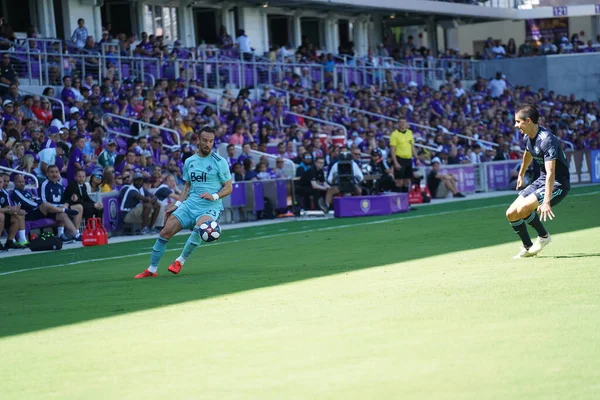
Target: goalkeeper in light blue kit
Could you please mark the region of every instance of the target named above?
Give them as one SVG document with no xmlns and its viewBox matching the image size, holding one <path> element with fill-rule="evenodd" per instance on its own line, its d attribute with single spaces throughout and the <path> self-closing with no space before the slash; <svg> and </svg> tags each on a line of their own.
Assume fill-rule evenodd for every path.
<svg viewBox="0 0 600 400">
<path fill-rule="evenodd" d="M 185 185 L 180 196 L 180 201 L 169 205 L 166 210 L 166 223 L 153 247 L 149 267 L 134 278 L 156 277 L 159 263 L 166 249 L 167 244 L 171 237 L 184 228 L 194 230 L 188 239 L 180 256 L 167 269 L 174 274 L 178 274 L 185 262 L 202 241 L 199 232 L 199 228 L 202 223 L 210 220 L 217 221 L 223 209 L 222 198 L 232 193 L 232 180 L 227 161 L 212 150 L 215 138 L 214 129 L 205 126 L 200 132 L 200 140 L 198 152 L 185 161 L 183 175 Z"/>
</svg>

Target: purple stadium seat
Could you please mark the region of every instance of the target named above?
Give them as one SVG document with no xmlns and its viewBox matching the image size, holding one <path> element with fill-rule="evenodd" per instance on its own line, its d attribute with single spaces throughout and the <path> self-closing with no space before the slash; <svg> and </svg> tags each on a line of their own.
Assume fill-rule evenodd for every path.
<svg viewBox="0 0 600 400">
<path fill-rule="evenodd" d="M 168 79 L 175 79 L 175 67 L 172 65 L 166 65 L 162 67 L 162 74 L 163 78 Z"/>
<path fill-rule="evenodd" d="M 122 63 L 121 65 L 121 69 L 120 73 L 121 75 L 121 79 L 126 79 L 130 77 L 130 65 L 126 63 Z"/>
<path fill-rule="evenodd" d="M 120 137 L 116 139 L 118 145 L 120 149 L 126 149 L 127 147 L 127 142 L 121 138 Z"/>
<path fill-rule="evenodd" d="M 147 73 L 152 75 L 156 78 L 160 78 L 159 72 L 157 68 L 156 64 L 152 63 L 154 64 L 144 64 L 144 73 Z"/>
<path fill-rule="evenodd" d="M 31 230 L 36 229 L 42 229 L 56 226 L 58 222 L 53 219 L 48 218 L 44 218 L 39 220 L 33 221 L 26 221 L 25 225 L 26 235 L 28 235 Z"/>
</svg>

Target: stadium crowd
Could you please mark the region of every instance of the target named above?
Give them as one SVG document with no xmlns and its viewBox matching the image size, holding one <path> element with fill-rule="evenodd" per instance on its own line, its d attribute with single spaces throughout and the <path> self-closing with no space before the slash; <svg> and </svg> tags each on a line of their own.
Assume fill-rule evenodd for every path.
<svg viewBox="0 0 600 400">
<path fill-rule="evenodd" d="M 417 168 L 437 164 L 479 163 L 496 160 L 519 159 L 521 155 L 519 136 L 514 127 L 514 110 L 521 103 L 538 104 L 542 114 L 543 124 L 576 149 L 598 149 L 598 104 L 543 90 L 509 85 L 501 72 L 489 81 L 479 77 L 471 87 L 465 87 L 451 76 L 437 90 L 411 82 L 407 84 L 390 80 L 383 87 L 334 84 L 329 74 L 323 87 L 308 76 L 290 73 L 274 86 L 257 90 L 243 89 L 235 96 L 227 89 L 217 100 L 202 90 L 200 81 L 158 79 L 152 88 L 137 80 L 106 77 L 97 83 L 91 75 L 82 76 L 75 71 L 63 78 L 60 90 L 49 86 L 42 91 L 48 97 L 20 93 L 18 78 L 7 52 L 1 54 L 0 79 L 8 88 L 0 87 L 1 110 L 0 166 L 14 168 L 37 177 L 41 185 L 38 193 L 27 192 L 26 185 L 33 183 L 30 175 L 4 174 L 3 185 L 8 190 L 10 180 L 16 189 L 1 206 L 4 213 L 27 220 L 49 218 L 57 222 L 62 240 L 80 240 L 79 225 L 89 217 L 103 215 L 98 193 L 121 191 L 121 208 L 127 222 L 142 223 L 142 233 L 150 233 L 161 224 L 164 205 L 177 200 L 177 186 L 183 184 L 182 163 L 198 148 L 198 127 L 208 125 L 216 129 L 216 145 L 226 142 L 229 162 L 235 181 L 288 177 L 282 165 L 287 158 L 298 165 L 298 185 L 320 190 L 319 197 L 330 203 L 332 194 L 326 177 L 342 153 L 350 152 L 362 175 L 376 169 L 386 176 L 393 176 L 394 159 L 390 151 L 389 137 L 396 130 L 400 119 L 405 119 L 413 133 L 415 142 L 428 147 L 419 149 L 412 163 Z M 142 40 L 135 48 L 135 53 L 157 56 L 166 49 L 161 39 L 142 34 Z M 317 53 L 308 44 L 292 53 L 298 62 L 314 61 Z M 94 45 L 93 38 L 85 33 L 83 20 L 72 38 L 75 45 Z M 220 48 L 250 46 L 237 38 L 236 42 L 222 29 Z M 277 166 L 271 168 L 265 155 L 256 163 L 250 155 L 252 150 L 274 154 Z M 393 179 L 387 179 L 382 186 L 361 189 L 381 191 L 396 190 Z M 66 116 L 46 98 L 59 97 L 66 105 Z M 177 42 L 169 57 L 179 57 L 184 51 Z M 329 122 L 343 125 L 349 134 L 343 138 L 343 132 Z M 316 208 L 323 201 L 315 199 L 307 208 Z M 242 155 L 235 156 L 235 145 L 242 145 Z M 122 51 L 130 51 L 122 39 L 119 45 Z M 315 118 L 322 122 L 288 113 L 288 111 Z M 326 55 L 323 62 L 333 63 L 332 55 Z M 106 30 L 102 40 L 110 40 L 110 32 Z M 291 92 L 288 110 L 285 92 Z M 301 177 L 310 169 L 312 179 Z M 129 119 L 109 117 L 105 114 L 115 114 Z M 134 37 L 124 38 L 131 45 Z M 370 162 L 371 169 L 362 168 Z"/>
</svg>

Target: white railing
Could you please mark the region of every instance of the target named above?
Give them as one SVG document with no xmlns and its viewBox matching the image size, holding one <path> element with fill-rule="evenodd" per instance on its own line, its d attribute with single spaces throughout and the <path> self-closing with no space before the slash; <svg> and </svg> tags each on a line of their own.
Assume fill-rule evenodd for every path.
<svg viewBox="0 0 600 400">
<path fill-rule="evenodd" d="M 349 136 L 348 135 L 347 129 L 344 125 L 329 121 L 318 118 L 289 111 L 285 111 L 284 114 L 288 114 L 321 123 L 322 124 L 333 126 L 343 131 L 345 139 Z M 280 116 L 280 121 L 283 126 L 283 116 L 284 115 Z"/>
<path fill-rule="evenodd" d="M 180 136 L 179 132 L 173 129 L 154 124 L 139 120 L 110 113 L 105 113 L 101 118 L 102 125 L 106 130 L 110 129 L 112 133 L 117 133 L 116 132 L 109 122 L 108 119 L 114 120 L 117 119 L 139 124 L 139 132 L 141 132 L 143 127 L 147 126 L 148 127 L 166 131 L 175 134 L 176 141 L 178 146 L 181 146 Z M 137 137 L 132 135 L 128 135 L 122 132 L 122 136 Z M 169 148 L 171 147 L 163 143 L 163 147 Z"/>
<path fill-rule="evenodd" d="M 34 174 L 23 171 L 16 169 L 0 166 L 0 170 L 9 172 L 30 177 L 35 181 L 35 188 L 39 188 L 39 184 L 38 177 Z"/>
<path fill-rule="evenodd" d="M 32 96 L 37 97 L 48 99 L 49 101 L 54 102 L 59 104 L 62 111 L 62 122 L 65 122 L 66 117 L 65 110 L 65 106 L 63 101 L 55 97 L 48 96 L 41 94 L 39 94 L 19 88 L 18 91 Z M 9 87 L 9 85 L 0 82 L 0 86 L 7 87 Z"/>
</svg>

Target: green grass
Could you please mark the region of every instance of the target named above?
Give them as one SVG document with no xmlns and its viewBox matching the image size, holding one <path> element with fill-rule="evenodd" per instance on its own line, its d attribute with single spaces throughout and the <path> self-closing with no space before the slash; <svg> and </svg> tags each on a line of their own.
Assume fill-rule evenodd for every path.
<svg viewBox="0 0 600 400">
<path fill-rule="evenodd" d="M 600 213 L 598 187 L 577 188 L 555 209 L 556 219 L 547 224 L 554 241 L 535 259 L 513 261 L 511 257 L 518 252 L 517 238 L 503 216 L 512 196 L 431 206 L 412 213 L 388 217 L 296 222 L 226 231 L 217 245 L 202 245 L 177 277 L 167 273 L 166 266 L 180 251 L 168 251 L 161 265 L 159 278 L 133 281 L 132 276 L 146 268 L 152 240 L 0 259 L 0 392 L 3 399 L 198 399 L 247 398 L 270 399 L 356 398 L 361 399 L 490 399 L 596 399 L 600 397 Z M 187 237 L 178 237 L 169 243 L 169 249 L 180 249 Z"/>
</svg>

